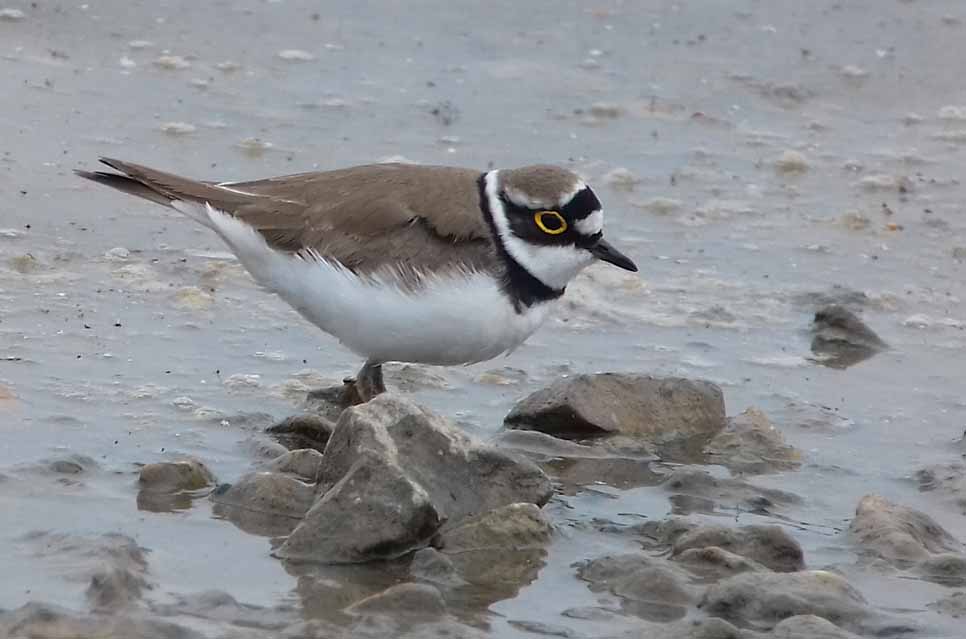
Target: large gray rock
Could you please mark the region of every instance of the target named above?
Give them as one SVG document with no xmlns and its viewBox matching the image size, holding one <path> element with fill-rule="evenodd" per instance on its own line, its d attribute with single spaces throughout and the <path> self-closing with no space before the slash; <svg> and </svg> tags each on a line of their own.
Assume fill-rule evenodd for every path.
<svg viewBox="0 0 966 639">
<path fill-rule="evenodd" d="M 861 500 L 849 528 L 849 532 L 864 554 L 883 559 L 901 567 L 945 553 L 963 554 L 963 545 L 927 514 L 893 503 L 878 495 L 868 495 Z"/>
<path fill-rule="evenodd" d="M 557 381 L 549 387 L 534 393 L 517 404 L 505 418 L 506 428 L 535 430 L 566 438 L 581 438 L 620 434 L 632 436 L 657 448 L 709 440 L 724 428 L 726 422 L 724 400 L 720 388 L 709 382 L 675 378 L 660 378 L 642 375 L 608 373 L 592 375 L 579 375 Z"/>
<path fill-rule="evenodd" d="M 452 571 L 448 585 L 470 583 L 486 590 L 487 595 L 512 596 L 523 586 L 531 582 L 545 562 L 546 550 L 552 535 L 552 526 L 537 505 L 526 503 L 503 506 L 470 518 L 451 528 L 443 529 L 432 542 L 441 551 L 440 556 Z M 445 566 L 436 561 L 437 567 L 445 570 Z"/>
<path fill-rule="evenodd" d="M 712 548 L 719 548 L 761 564 L 770 569 L 779 572 L 792 572 L 804 569 L 804 557 L 801 545 L 779 526 L 752 525 L 731 528 L 723 526 L 702 525 L 685 532 L 675 540 L 672 549 L 672 558 L 678 558 L 688 551 Z"/>
<path fill-rule="evenodd" d="M 329 441 L 318 470 L 317 500 L 305 518 L 278 552 L 281 557 L 341 563 L 397 556 L 425 545 L 441 526 L 454 527 L 465 519 L 506 505 L 521 503 L 544 505 L 553 492 L 550 480 L 533 462 L 475 441 L 444 419 L 407 400 L 387 393 L 367 403 L 345 409 Z"/>
<path fill-rule="evenodd" d="M 727 428 L 713 438 L 704 450 L 709 462 L 727 467 L 734 472 L 749 474 L 761 474 L 781 471 L 796 470 L 801 466 L 801 453 L 786 443 L 782 434 L 769 420 L 765 413 L 756 408 L 749 408 L 740 414 L 729 419 Z"/>
<path fill-rule="evenodd" d="M 428 493 L 394 462 L 369 452 L 361 455 L 334 486 L 326 490 L 276 553 L 280 558 L 337 563 L 353 563 L 398 557 L 426 545 L 442 523 L 441 515 L 435 507 Z"/>
<path fill-rule="evenodd" d="M 771 628 L 788 618 L 800 615 L 814 615 L 825 619 L 840 627 L 861 632 L 870 622 L 871 613 L 863 596 L 843 578 L 835 574 L 823 571 L 806 571 L 790 573 L 752 572 L 741 574 L 709 586 L 699 606 L 708 614 L 721 617 L 739 626 L 746 627 Z"/>
<path fill-rule="evenodd" d="M 442 532 L 433 544 L 448 553 L 459 553 L 486 549 L 497 550 L 521 549 L 545 546 L 550 541 L 552 530 L 550 523 L 536 505 L 527 503 L 503 506 L 468 519 L 456 526 Z"/>
</svg>

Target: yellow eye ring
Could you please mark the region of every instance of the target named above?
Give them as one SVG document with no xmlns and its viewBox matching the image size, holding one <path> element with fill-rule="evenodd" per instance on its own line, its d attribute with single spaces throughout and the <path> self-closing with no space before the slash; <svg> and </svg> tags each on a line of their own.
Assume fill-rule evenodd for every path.
<svg viewBox="0 0 966 639">
<path fill-rule="evenodd" d="M 556 211 L 540 211 L 534 214 L 534 221 L 540 230 L 550 235 L 558 235 L 563 233 L 567 230 L 568 226 L 566 221 L 560 213 Z M 547 222 L 551 223 L 548 226 Z"/>
</svg>

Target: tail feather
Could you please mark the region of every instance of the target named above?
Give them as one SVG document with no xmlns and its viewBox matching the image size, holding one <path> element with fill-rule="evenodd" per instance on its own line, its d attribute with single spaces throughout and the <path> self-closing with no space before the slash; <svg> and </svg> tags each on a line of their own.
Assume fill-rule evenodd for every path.
<svg viewBox="0 0 966 639">
<path fill-rule="evenodd" d="M 187 178 L 141 165 L 111 158 L 101 157 L 99 161 L 117 171 L 117 173 L 99 171 L 95 172 L 76 170 L 76 174 L 82 177 L 144 199 L 166 206 L 173 206 L 172 202 L 181 201 L 203 204 L 209 202 L 218 209 L 234 213 L 239 207 L 258 199 L 259 195 L 221 187 L 213 183 Z"/>
<path fill-rule="evenodd" d="M 166 206 L 170 207 L 174 197 L 136 179 L 124 175 L 99 171 L 95 172 L 80 170 L 75 170 L 74 173 L 79 176 L 116 189 L 125 193 L 139 197 Z"/>
</svg>

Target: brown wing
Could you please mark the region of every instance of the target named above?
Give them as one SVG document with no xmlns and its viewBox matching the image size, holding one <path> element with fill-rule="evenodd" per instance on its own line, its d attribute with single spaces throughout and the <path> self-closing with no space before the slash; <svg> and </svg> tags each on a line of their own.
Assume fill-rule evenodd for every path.
<svg viewBox="0 0 966 639">
<path fill-rule="evenodd" d="M 479 174 L 471 169 L 393 164 L 367 165 L 332 171 L 291 175 L 261 180 L 220 184 L 192 180 L 128 162 L 104 158 L 102 162 L 122 173 L 77 172 L 84 177 L 164 205 L 176 200 L 206 202 L 243 220 L 259 231 L 272 247 L 289 253 L 309 248 L 360 273 L 370 273 L 389 266 L 411 273 L 452 268 L 480 270 L 496 268 L 497 259 L 489 231 L 479 209 L 476 181 Z"/>
</svg>

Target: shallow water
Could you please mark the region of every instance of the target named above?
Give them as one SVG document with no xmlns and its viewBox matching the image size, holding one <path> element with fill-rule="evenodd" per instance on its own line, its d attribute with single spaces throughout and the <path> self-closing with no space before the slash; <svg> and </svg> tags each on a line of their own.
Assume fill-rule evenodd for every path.
<svg viewBox="0 0 966 639">
<path fill-rule="evenodd" d="M 966 414 L 964 347 L 966 343 L 966 189 L 961 182 L 966 135 L 966 99 L 959 80 L 966 47 L 966 9 L 958 1 L 728 2 L 408 3 L 182 2 L 5 3 L 25 17 L 0 22 L 0 153 L 0 513 L 1 609 L 40 599 L 83 609 L 82 560 L 24 536 L 36 530 L 88 538 L 118 531 L 149 550 L 150 600 L 161 603 L 204 589 L 223 589 L 246 604 L 311 606 L 264 539 L 213 516 L 206 499 L 175 513 L 138 510 L 137 465 L 187 453 L 205 459 L 221 481 L 233 481 L 257 460 L 260 428 L 295 411 L 305 391 L 356 371 L 356 358 L 255 286 L 213 235 L 171 212 L 83 182 L 70 173 L 107 154 L 203 178 L 242 179 L 395 157 L 484 168 L 550 161 L 574 167 L 592 182 L 607 207 L 607 236 L 639 262 L 640 276 L 594 266 L 572 287 L 558 315 L 510 358 L 472 367 L 403 374 L 416 398 L 484 437 L 493 437 L 513 402 L 566 373 L 617 370 L 707 378 L 723 386 L 729 415 L 758 405 L 807 458 L 802 470 L 754 480 L 804 497 L 779 520 L 725 511 L 712 516 L 786 524 L 804 547 L 808 567 L 840 569 L 874 605 L 932 625 L 934 636 L 956 636 L 956 626 L 924 608 L 949 590 L 926 582 L 864 572 L 843 533 L 860 497 L 874 492 L 927 512 L 964 541 L 966 520 L 908 478 L 923 465 L 959 459 Z M 667 516 L 673 506 L 659 489 L 591 486 L 557 498 L 548 508 L 559 531 L 537 580 L 490 606 L 484 617 L 493 637 L 528 636 L 510 621 L 537 621 L 591 636 L 622 629 L 563 617 L 561 611 L 599 601 L 571 569 L 573 561 L 632 546 L 624 539 L 597 533 L 593 520 L 628 522 Z M 810 362 L 808 324 L 823 296 L 861 295 L 863 317 L 893 348 L 841 371 Z M 75 476 L 51 473 L 46 463 L 74 455 L 89 456 Z M 505 367 L 509 384 L 494 384 L 484 372 Z M 626 168 L 634 184 L 613 179 L 615 168 Z"/>
</svg>

